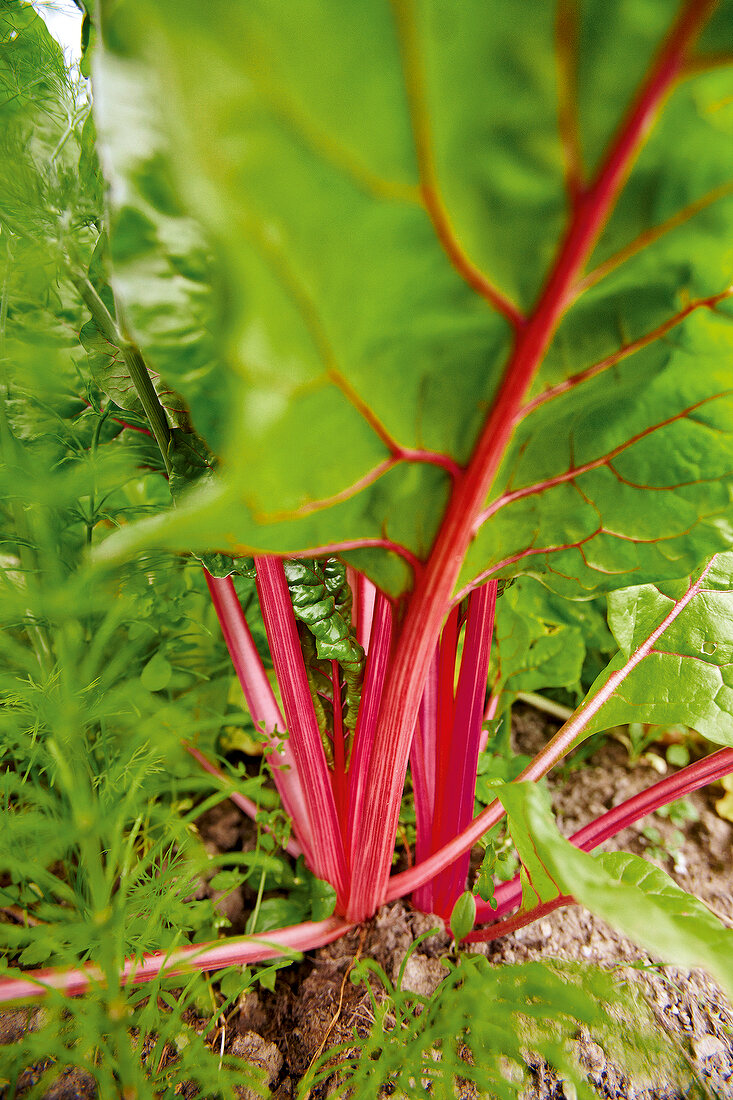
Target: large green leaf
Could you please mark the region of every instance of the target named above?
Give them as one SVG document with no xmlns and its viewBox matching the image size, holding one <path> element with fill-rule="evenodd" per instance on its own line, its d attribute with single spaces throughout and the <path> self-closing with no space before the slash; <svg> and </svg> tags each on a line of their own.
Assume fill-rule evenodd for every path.
<svg viewBox="0 0 733 1100">
<path fill-rule="evenodd" d="M 682 723 L 695 729 L 711 741 L 723 745 L 733 744 L 733 552 L 717 555 L 699 590 L 656 640 L 650 652 L 635 665 L 588 724 L 584 735 L 619 724 L 642 722 L 664 725 Z M 658 628 L 690 587 L 688 581 L 664 584 L 646 585 L 622 590 L 609 596 L 609 624 L 619 645 L 619 652 L 589 690 L 587 700 L 592 699 L 615 672 L 623 668 L 638 649 Z"/>
<path fill-rule="evenodd" d="M 359 6 L 312 0 L 285 11 L 273 0 L 245 4 L 124 0 L 108 10 L 96 88 L 116 210 L 112 248 L 137 338 L 156 360 L 162 324 L 171 338 L 186 323 L 180 368 L 158 366 L 191 405 L 194 421 L 223 459 L 218 480 L 168 516 L 122 539 L 127 550 L 149 544 L 282 552 L 338 546 L 391 592 L 412 584 L 411 561 L 427 557 L 448 498 L 451 462 L 466 464 L 500 380 L 513 333 L 496 302 L 529 311 L 562 242 L 575 190 L 597 167 L 676 13 L 667 0 L 619 4 L 610 18 L 597 0 L 575 5 L 510 0 L 500 5 L 370 1 Z M 511 441 L 459 583 L 464 587 L 480 576 L 553 571 L 557 588 L 573 595 L 684 574 L 732 540 L 733 398 L 730 385 L 733 191 L 729 144 L 733 116 L 725 104 L 731 69 L 704 56 L 732 35 L 733 3 L 723 0 L 696 62 L 676 84 L 599 241 L 585 281 L 575 288 Z M 211 356 L 184 299 L 210 277 L 184 211 L 199 219 L 213 243 L 218 291 Z M 196 274 L 183 294 L 171 273 L 190 257 Z M 489 279 L 497 293 L 478 293 Z"/>
<path fill-rule="evenodd" d="M 655 955 L 684 966 L 702 966 L 716 978 L 731 996 L 733 992 L 733 930 L 726 928 L 701 902 L 678 887 L 668 875 L 639 857 L 623 852 L 608 853 L 595 857 L 581 851 L 561 836 L 554 821 L 546 792 L 534 784 L 510 784 L 503 787 L 498 795 L 507 810 L 510 830 L 524 868 L 526 879 L 524 905 L 530 908 L 539 901 L 545 902 L 562 895 L 571 896 Z"/>
</svg>

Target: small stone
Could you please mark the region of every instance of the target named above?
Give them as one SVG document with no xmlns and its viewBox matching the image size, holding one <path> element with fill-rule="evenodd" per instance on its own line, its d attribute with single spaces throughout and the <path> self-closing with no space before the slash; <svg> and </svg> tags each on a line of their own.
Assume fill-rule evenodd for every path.
<svg viewBox="0 0 733 1100">
<path fill-rule="evenodd" d="M 695 1054 L 698 1060 L 704 1060 L 726 1056 L 726 1047 L 722 1040 L 716 1036 L 711 1034 L 707 1034 L 693 1042 Z"/>
<path fill-rule="evenodd" d="M 415 993 L 422 996 L 431 997 L 448 972 L 439 959 L 429 957 L 414 951 L 407 960 L 405 964 L 401 986 L 402 990 Z"/>
<path fill-rule="evenodd" d="M 277 1078 L 283 1066 L 283 1057 L 275 1044 L 267 1041 L 255 1031 L 246 1031 L 242 1035 L 235 1037 L 231 1045 L 230 1053 L 245 1060 L 252 1066 L 263 1071 L 267 1085 L 271 1086 Z M 236 1090 L 240 1100 L 260 1100 L 260 1093 L 246 1086 L 237 1086 Z"/>
<path fill-rule="evenodd" d="M 593 1041 L 589 1040 L 582 1047 L 583 1060 L 591 1072 L 600 1072 L 604 1067 L 606 1063 L 606 1057 L 604 1052 L 600 1045 Z"/>
<path fill-rule="evenodd" d="M 97 1095 L 96 1083 L 94 1077 L 85 1070 L 72 1066 L 62 1071 L 48 1089 L 44 1091 L 44 1100 L 93 1100 Z"/>
<path fill-rule="evenodd" d="M 409 914 L 409 919 L 414 939 L 429 931 L 433 933 L 420 941 L 420 952 L 431 957 L 443 955 L 446 951 L 451 941 L 451 935 L 446 929 L 442 918 L 435 915 L 415 911 Z"/>
</svg>

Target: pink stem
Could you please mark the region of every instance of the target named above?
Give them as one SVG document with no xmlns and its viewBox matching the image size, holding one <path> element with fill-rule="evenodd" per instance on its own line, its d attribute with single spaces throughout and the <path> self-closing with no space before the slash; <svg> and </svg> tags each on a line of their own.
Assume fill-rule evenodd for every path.
<svg viewBox="0 0 733 1100">
<path fill-rule="evenodd" d="M 480 513 L 512 433 L 516 416 L 572 295 L 574 289 L 656 115 L 684 65 L 689 50 L 714 6 L 714 0 L 693 0 L 683 8 L 642 85 L 592 186 L 580 196 L 569 228 L 533 315 L 518 328 L 513 352 L 468 469 L 456 479 L 449 504 L 425 568 L 418 572 L 383 698 L 367 784 L 373 796 L 363 804 L 363 816 L 357 821 L 356 847 L 363 855 L 353 877 L 347 912 L 351 919 L 360 920 L 373 913 L 388 895 L 388 881 L 401 796 L 410 745 L 433 650 Z"/>
<path fill-rule="evenodd" d="M 244 937 L 231 937 L 219 942 L 202 944 L 146 955 L 141 959 L 127 959 L 122 967 L 121 985 L 141 984 L 164 974 L 168 977 L 199 971 L 214 971 L 230 966 L 241 966 L 323 946 L 345 934 L 352 925 L 333 915 L 324 921 L 307 923 Z M 23 977 L 0 980 L 0 1003 L 42 997 L 55 990 L 67 996 L 79 995 L 93 987 L 105 984 L 105 975 L 97 966 L 75 968 L 51 968 L 27 972 Z"/>
<path fill-rule="evenodd" d="M 470 824 L 473 816 L 477 767 L 492 638 L 498 582 L 493 581 L 473 592 L 470 597 L 461 665 L 457 690 L 450 749 L 445 781 L 440 788 L 444 802 L 440 834 L 436 836 L 437 848 Z M 436 913 L 448 918 L 456 901 L 466 888 L 470 854 L 467 850 L 463 855 L 442 871 L 433 884 L 433 906 Z"/>
<path fill-rule="evenodd" d="M 197 762 L 207 772 L 218 779 L 227 790 L 227 797 L 254 821 L 261 808 L 253 800 L 234 789 L 231 783 L 220 769 L 195 747 L 184 740 L 182 744 L 184 748 Z M 294 838 L 290 838 L 284 846 L 285 850 L 295 859 L 303 853 L 300 845 Z M 264 825 L 264 830 L 272 835 L 272 831 L 269 826 Z"/>
<path fill-rule="evenodd" d="M 347 883 L 346 861 L 329 772 L 311 697 L 293 610 L 282 561 L 277 557 L 259 556 L 255 558 L 258 592 L 268 640 L 280 687 L 289 733 L 289 741 L 301 781 L 312 831 L 311 869 L 319 877 L 331 883 L 341 904 L 345 898 Z"/>
<path fill-rule="evenodd" d="M 129 959 L 122 970 L 127 983 L 141 983 L 155 977 L 162 971 L 174 975 L 195 969 L 214 970 L 230 965 L 241 965 L 274 957 L 283 952 L 271 946 L 275 943 L 285 950 L 307 950 L 331 942 L 349 930 L 350 925 L 334 916 L 322 922 L 305 924 L 245 938 L 232 938 L 215 945 L 195 945 L 169 954 L 161 953 L 146 956 L 141 964 Z M 611 810 L 573 835 L 571 841 L 586 852 L 660 806 L 722 778 L 733 771 L 733 749 L 722 749 L 663 780 Z M 51 990 L 57 990 L 67 995 L 76 995 L 103 981 L 102 973 L 94 967 L 68 970 L 49 969 L 31 972 L 22 978 L 0 980 L 0 1003 L 42 996 Z M 574 902 L 570 896 L 561 896 L 525 914 L 519 914 L 488 929 L 473 932 L 465 939 L 469 942 L 499 938 L 559 907 Z M 498 907 L 486 915 L 496 917 L 510 909 L 521 900 L 521 885 L 516 881 L 500 885 L 496 892 Z"/>
<path fill-rule="evenodd" d="M 455 675 L 457 648 L 460 630 L 459 621 L 459 609 L 457 605 L 452 610 L 445 623 L 437 650 L 438 662 L 436 739 L 432 750 L 435 756 L 435 793 L 431 831 L 431 851 L 439 847 L 438 837 L 442 837 L 445 831 L 442 820 L 447 810 L 446 788 L 450 766 L 451 742 L 455 716 Z"/>
<path fill-rule="evenodd" d="M 495 692 L 490 695 L 487 701 L 484 713 L 484 717 L 480 740 L 479 751 L 484 752 L 487 748 L 490 732 L 487 724 L 494 720 L 498 706 L 500 694 L 496 687 Z"/>
<path fill-rule="evenodd" d="M 286 725 L 248 626 L 231 577 L 217 579 L 204 570 L 204 574 L 221 629 L 251 715 L 256 726 L 266 734 L 268 746 L 273 750 L 270 759 L 274 781 L 285 811 L 291 819 L 297 839 L 309 865 L 313 867 L 312 832 L 306 801 L 292 749 L 288 740 L 277 734 L 285 734 Z"/>
<path fill-rule="evenodd" d="M 342 839 L 346 851 L 348 809 L 347 804 L 346 750 L 344 732 L 339 666 L 338 660 L 331 660 L 331 674 L 333 709 L 333 760 L 332 783 L 337 814 L 341 830 Z"/>
<path fill-rule="evenodd" d="M 363 800 L 367 797 L 366 775 L 375 735 L 377 718 L 387 670 L 392 651 L 393 631 L 393 611 L 390 601 L 380 592 L 375 590 L 375 597 L 362 694 L 348 770 L 349 791 L 348 795 L 350 851 L 354 853 L 354 827 Z"/>
<path fill-rule="evenodd" d="M 348 567 L 348 571 L 350 585 L 352 589 L 355 627 L 358 644 L 368 653 L 369 649 L 377 590 L 374 584 L 365 576 Z"/>
<path fill-rule="evenodd" d="M 410 755 L 410 762 L 416 818 L 415 858 L 419 861 L 426 859 L 432 849 L 432 827 L 434 819 L 436 784 L 438 705 L 438 653 L 436 649 L 424 689 Z M 415 907 L 425 912 L 433 912 L 433 883 L 429 881 L 421 886 L 412 896 Z"/>
</svg>

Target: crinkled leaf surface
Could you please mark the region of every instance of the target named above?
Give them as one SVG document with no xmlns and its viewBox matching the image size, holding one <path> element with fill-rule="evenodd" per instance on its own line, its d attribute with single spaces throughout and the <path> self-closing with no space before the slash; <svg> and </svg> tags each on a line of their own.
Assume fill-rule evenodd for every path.
<svg viewBox="0 0 733 1100">
<path fill-rule="evenodd" d="M 684 966 L 702 966 L 719 981 L 729 994 L 733 991 L 733 930 L 725 928 L 701 902 L 678 887 L 668 875 L 639 857 L 623 852 L 608 853 L 595 857 L 581 851 L 560 835 L 554 821 L 546 792 L 534 784 L 509 784 L 497 792 L 508 813 L 509 826 L 534 894 L 534 901 L 546 901 L 561 895 L 569 895 L 656 955 Z"/>
<path fill-rule="evenodd" d="M 464 573 L 466 579 L 504 552 L 502 571 L 548 569 L 557 590 L 569 594 L 585 589 L 621 587 L 631 581 L 682 575 L 685 563 L 701 561 L 708 549 L 723 549 L 731 544 L 731 473 L 733 469 L 733 390 L 731 386 L 730 351 L 733 319 L 718 309 L 698 309 L 667 335 L 584 382 L 534 408 L 519 426 L 497 481 L 498 496 L 468 555 Z"/>
<path fill-rule="evenodd" d="M 200 244 L 173 242 L 184 209 L 201 221 L 214 245 L 217 282 L 214 360 L 202 352 L 197 320 L 183 342 L 198 367 L 169 377 L 190 403 L 195 423 L 223 460 L 217 483 L 154 525 L 127 536 L 126 549 L 148 543 L 283 552 L 330 546 L 343 548 L 384 587 L 396 593 L 411 585 L 410 556 L 426 557 L 451 490 L 446 460 L 465 464 L 500 381 L 513 336 L 505 316 L 456 269 L 457 252 L 519 310 L 530 312 L 568 225 L 572 195 L 591 177 L 677 12 L 667 0 L 608 8 L 597 0 L 574 4 L 511 0 L 488 9 L 480 0 L 349 4 L 312 0 L 287 10 L 272 0 L 249 4 L 125 0 L 109 9 L 99 67 L 98 97 L 116 206 L 113 249 L 138 340 L 157 354 L 161 325 L 172 335 L 185 320 L 173 270 L 200 254 Z M 733 185 L 727 44 L 733 36 L 733 3 L 723 0 L 640 154 L 547 352 L 496 479 L 459 583 L 468 586 L 479 576 L 551 571 L 558 590 L 576 594 L 683 575 L 732 540 L 733 392 L 730 375 Z M 114 90 L 136 83 L 144 90 L 133 106 L 142 152 L 132 151 L 124 96 Z M 211 278 L 196 260 L 194 285 Z"/>
<path fill-rule="evenodd" d="M 615 647 L 600 610 L 593 601 L 575 601 L 563 599 L 532 577 L 522 577 L 506 589 L 497 602 L 490 677 L 493 694 L 501 694 L 496 713 L 501 713 L 518 693 L 537 691 L 549 687 L 562 687 L 581 696 L 580 678 L 587 652 L 591 651 L 594 664 L 598 659 L 598 654 L 613 652 Z"/>
<path fill-rule="evenodd" d="M 733 552 L 718 554 L 699 591 L 655 642 L 651 650 L 616 688 L 586 728 L 586 734 L 619 724 L 642 722 L 664 725 L 682 723 L 695 729 L 711 741 L 723 745 L 733 744 Z M 633 654 L 660 625 L 689 587 L 689 581 L 626 588 L 609 596 L 609 624 L 619 644 L 619 651 L 589 691 L 587 699 L 593 698 L 615 671 L 623 668 Z"/>
</svg>

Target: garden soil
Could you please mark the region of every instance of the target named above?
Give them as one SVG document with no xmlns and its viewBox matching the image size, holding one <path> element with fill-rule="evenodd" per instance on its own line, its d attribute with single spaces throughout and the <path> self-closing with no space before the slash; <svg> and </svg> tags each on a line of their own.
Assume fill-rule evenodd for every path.
<svg viewBox="0 0 733 1100">
<path fill-rule="evenodd" d="M 683 1096 L 733 1100 L 733 1007 L 706 974 L 661 964 L 579 906 L 564 908 L 508 937 L 477 947 L 495 965 L 533 960 L 572 960 L 611 968 L 643 996 L 650 1022 L 671 1052 L 666 1069 L 657 1062 L 631 1074 L 609 1044 L 581 1028 L 573 1041 L 574 1053 L 590 1085 L 600 1097 L 616 1100 L 682 1100 Z M 393 981 L 415 938 L 435 926 L 435 920 L 400 902 L 384 907 L 372 921 L 279 973 L 274 991 L 247 992 L 225 1023 L 224 1048 L 264 1069 L 275 1100 L 288 1100 L 296 1094 L 298 1081 L 323 1050 L 370 1028 L 370 1001 L 363 985 L 354 986 L 348 979 L 356 958 L 374 957 Z M 726 925 L 733 926 L 733 826 L 715 812 L 720 787 L 687 797 L 696 817 L 681 824 L 656 815 L 628 828 L 605 846 L 642 854 L 663 868 L 685 889 L 701 898 Z M 607 737 L 589 760 L 549 782 L 562 832 L 568 834 L 658 780 L 662 757 L 655 752 L 631 768 L 626 747 Z M 440 933 L 422 941 L 408 959 L 402 985 L 426 996 L 432 993 L 445 973 L 440 958 L 449 952 L 449 936 Z M 231 803 L 223 803 L 199 822 L 202 837 L 211 850 L 230 850 L 250 841 L 251 827 Z M 549 1066 L 529 1056 L 526 1100 L 574 1100 L 574 1087 L 560 1080 Z M 513 717 L 517 751 L 533 754 L 555 730 L 535 711 L 517 706 Z M 90 1076 L 75 1071 L 66 1074 L 45 1094 L 51 1100 L 95 1096 Z M 16 1041 L 29 1020 L 27 1013 L 8 1012 L 0 1015 L 0 1043 Z M 245 915 L 247 899 L 234 894 L 225 903 L 235 931 Z M 465 1100 L 478 1095 L 470 1085 L 455 1094 Z M 328 1095 L 328 1085 L 312 1092 L 312 1100 Z M 221 1030 L 210 1037 L 220 1050 Z"/>
</svg>

